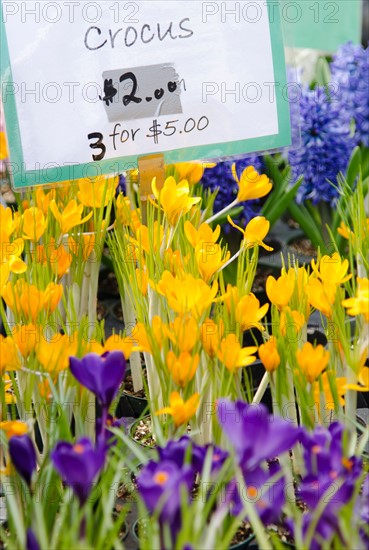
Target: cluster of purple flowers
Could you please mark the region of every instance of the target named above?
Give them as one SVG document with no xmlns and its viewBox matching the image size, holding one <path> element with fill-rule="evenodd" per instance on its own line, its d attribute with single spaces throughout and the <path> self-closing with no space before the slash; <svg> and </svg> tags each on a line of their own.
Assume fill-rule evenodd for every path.
<svg viewBox="0 0 369 550">
<path fill-rule="evenodd" d="M 337 85 L 337 91 L 342 108 L 348 112 L 355 122 L 355 139 L 357 144 L 361 143 L 369 148 L 369 95 L 368 91 L 369 73 L 369 48 L 364 48 L 360 45 L 356 45 L 350 42 L 341 46 L 335 56 L 331 65 L 331 81 Z"/>
<path fill-rule="evenodd" d="M 288 487 L 280 462 L 276 458 L 293 449 L 296 444 L 300 442 L 303 453 L 305 470 L 296 490 L 295 497 L 305 503 L 307 509 L 302 516 L 303 536 L 308 536 L 310 526 L 314 523 L 309 547 L 318 550 L 322 547 L 322 540 L 326 543 L 340 536 L 339 511 L 352 500 L 363 472 L 362 460 L 355 456 L 347 458 L 344 449 L 344 426 L 335 422 L 328 428 L 318 427 L 311 433 L 300 427 L 295 426 L 286 420 L 270 415 L 264 406 L 249 405 L 240 401 L 232 402 L 224 398 L 218 401 L 217 413 L 219 422 L 233 449 L 236 461 L 242 475 L 244 486 L 240 487 L 239 478 L 228 478 L 226 489 L 227 500 L 222 502 L 235 517 L 243 513 L 247 519 L 246 499 L 258 514 L 263 525 L 282 524 L 294 533 L 294 528 L 291 518 L 283 520 L 287 495 L 294 495 L 295 487 Z M 137 480 L 139 492 L 150 514 L 158 513 L 159 523 L 164 532 L 165 525 L 170 526 L 173 544 L 181 527 L 184 504 L 182 494 L 186 495 L 186 505 L 190 502 L 196 474 L 202 471 L 209 447 L 202 447 L 191 442 L 190 437 L 183 437 L 177 441 L 170 441 L 165 448 L 158 448 L 158 459 L 149 461 L 141 471 Z M 369 478 L 366 478 L 361 498 L 356 501 L 358 530 L 362 529 L 369 517 L 369 504 L 364 502 L 369 492 Z M 229 456 L 227 452 L 219 448 L 212 448 L 212 474 L 217 474 Z M 361 530 L 363 541 L 367 535 Z"/>
<path fill-rule="evenodd" d="M 237 196 L 238 190 L 238 186 L 232 175 L 232 167 L 233 161 L 227 161 L 218 164 L 214 167 L 205 170 L 201 183 L 204 189 L 213 192 L 218 189 L 218 192 L 214 204 L 214 213 L 220 211 L 234 201 Z M 243 211 L 233 220 L 239 225 L 244 226 L 254 217 L 259 213 L 260 205 L 260 200 L 255 200 L 242 203 Z M 262 170 L 262 162 L 261 158 L 255 155 L 250 155 L 236 162 L 236 170 L 239 177 L 241 176 L 243 170 L 247 167 L 251 165 L 260 173 Z M 230 228 L 228 222 L 224 227 L 225 232 L 229 232 Z"/>
<path fill-rule="evenodd" d="M 322 541 L 330 541 L 334 535 L 340 536 L 339 512 L 352 498 L 357 487 L 357 483 L 363 472 L 362 460 L 355 456 L 347 458 L 344 451 L 344 426 L 336 421 L 330 425 L 329 430 L 319 426 L 310 434 L 305 431 L 302 432 L 302 443 L 304 450 L 304 461 L 306 472 L 297 490 L 297 496 L 309 507 L 309 512 L 303 515 L 303 532 L 306 534 L 312 522 L 316 521 L 314 514 L 323 501 L 324 507 L 319 513 L 314 530 L 314 536 L 310 544 L 311 550 L 320 550 Z"/>
<path fill-rule="evenodd" d="M 310 199 L 314 205 L 322 201 L 332 205 L 337 197 L 337 190 L 329 182 L 336 184 L 337 175 L 341 172 L 345 173 L 353 149 L 357 144 L 369 145 L 369 95 L 367 91 L 367 83 L 369 79 L 369 48 L 365 49 L 361 46 L 348 43 L 340 48 L 331 64 L 332 82 L 328 92 L 324 87 L 311 88 L 302 86 L 299 103 L 300 111 L 299 117 L 301 133 L 301 144 L 299 148 L 290 150 L 288 157 L 294 182 L 301 174 L 305 178 L 299 189 L 296 199 L 299 204 Z M 352 121 L 355 121 L 355 135 L 352 135 Z M 295 119 L 292 124 L 298 124 Z"/>
<path fill-rule="evenodd" d="M 273 460 L 278 456 L 290 450 L 300 438 L 301 430 L 287 421 L 269 414 L 267 408 L 262 405 L 255 406 L 247 404 L 241 401 L 232 402 L 223 398 L 218 404 L 218 419 L 225 434 L 234 448 L 238 464 L 242 473 L 245 489 L 241 492 L 236 481 L 231 482 L 231 487 L 235 489 L 229 493 L 233 496 L 230 502 L 233 515 L 239 515 L 244 507 L 244 498 L 252 503 L 264 525 L 268 525 L 279 520 L 286 500 L 286 482 L 279 463 Z"/>
<path fill-rule="evenodd" d="M 163 448 L 158 448 L 158 460 L 150 460 L 142 469 L 137 479 L 138 489 L 148 511 L 152 514 L 159 511 L 159 520 L 162 530 L 167 524 L 170 528 L 173 543 L 182 525 L 182 516 L 183 494 L 190 502 L 191 494 L 195 484 L 196 474 L 202 472 L 207 455 L 211 451 L 211 472 L 215 475 L 222 467 L 228 456 L 227 452 L 217 447 L 209 446 L 200 446 L 192 442 L 189 437 L 185 436 L 176 441 L 171 441 Z"/>
<path fill-rule="evenodd" d="M 293 181 L 297 181 L 298 176 L 303 175 L 304 179 L 297 193 L 296 202 L 301 203 L 309 199 L 315 204 L 322 202 L 332 203 L 337 196 L 337 191 L 330 182 L 336 184 L 337 175 L 340 171 L 345 172 L 355 141 L 351 135 L 350 118 L 339 102 L 330 98 L 324 87 L 318 87 L 312 90 L 306 87 L 302 91 L 300 101 L 301 144 L 299 148 L 290 150 L 288 159 L 291 165 Z"/>
</svg>

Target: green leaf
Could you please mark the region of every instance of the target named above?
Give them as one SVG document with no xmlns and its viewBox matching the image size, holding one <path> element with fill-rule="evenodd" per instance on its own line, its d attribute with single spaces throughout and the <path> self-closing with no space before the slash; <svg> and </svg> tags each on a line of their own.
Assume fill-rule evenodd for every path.
<svg viewBox="0 0 369 550">
<path fill-rule="evenodd" d="M 317 62 L 316 66 L 315 81 L 319 86 L 327 87 L 330 82 L 331 78 L 331 74 L 329 65 L 328 61 L 324 58 L 320 57 Z"/>
<path fill-rule="evenodd" d="M 355 147 L 351 155 L 346 174 L 346 180 L 351 189 L 355 188 L 354 187 L 355 181 L 358 176 L 360 172 L 362 161 L 362 156 L 360 147 Z"/>
<path fill-rule="evenodd" d="M 288 208 L 290 204 L 294 199 L 299 188 L 303 180 L 303 176 L 300 176 L 292 188 L 287 191 L 282 198 L 278 201 L 273 201 L 270 208 L 266 208 L 267 205 L 264 206 L 261 212 L 269 221 L 272 227 Z"/>
<path fill-rule="evenodd" d="M 232 218 L 237 216 L 243 212 L 244 208 L 243 206 L 239 206 L 232 209 L 217 218 L 216 219 L 214 223 L 222 225 L 222 224 L 226 223 L 228 215 Z"/>
<path fill-rule="evenodd" d="M 304 205 L 298 205 L 294 202 L 292 200 L 289 206 L 289 210 L 292 216 L 295 220 L 300 226 L 307 236 L 311 241 L 315 247 L 324 249 L 325 245 L 324 241 L 322 237 L 321 232 L 317 226 L 312 216 L 308 210 Z"/>
</svg>

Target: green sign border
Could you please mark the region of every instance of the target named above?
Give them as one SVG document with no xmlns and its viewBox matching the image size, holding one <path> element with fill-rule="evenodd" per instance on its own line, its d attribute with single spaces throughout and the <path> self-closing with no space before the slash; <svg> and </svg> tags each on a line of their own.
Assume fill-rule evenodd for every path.
<svg viewBox="0 0 369 550">
<path fill-rule="evenodd" d="M 273 10 L 268 0 L 269 15 L 273 14 L 273 19 L 270 23 L 271 40 L 275 81 L 282 84 L 275 89 L 279 130 L 278 134 L 231 142 L 184 148 L 164 152 L 165 163 L 169 164 L 179 162 L 212 160 L 223 157 L 240 155 L 255 152 L 271 150 L 289 146 L 291 142 L 291 130 L 289 105 L 286 98 L 283 94 L 287 80 L 282 28 L 279 10 Z M 3 101 L 10 156 L 13 188 L 18 189 L 39 185 L 49 185 L 69 180 L 93 176 L 97 173 L 104 174 L 120 173 L 137 165 L 138 158 L 142 155 L 107 159 L 99 162 L 95 161 L 88 163 L 46 168 L 39 170 L 24 170 L 23 154 L 19 122 L 15 98 L 13 94 Z M 13 86 L 12 72 L 2 8 L 2 0 L 0 0 L 1 14 L 0 30 L 1 34 L 1 46 L 0 69 L 2 95 L 8 86 Z M 160 152 L 156 150 L 145 155 L 156 154 Z M 93 175 L 88 169 L 94 165 Z"/>
</svg>

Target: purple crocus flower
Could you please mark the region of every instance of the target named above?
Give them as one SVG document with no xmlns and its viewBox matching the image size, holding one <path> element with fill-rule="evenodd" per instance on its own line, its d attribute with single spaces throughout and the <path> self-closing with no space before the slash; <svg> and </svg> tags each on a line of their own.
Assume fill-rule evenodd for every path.
<svg viewBox="0 0 369 550">
<path fill-rule="evenodd" d="M 158 450 L 159 456 L 161 461 L 167 461 L 174 462 L 180 469 L 185 464 L 185 460 L 190 463 L 196 472 L 201 472 L 204 463 L 206 451 L 202 446 L 196 445 L 188 436 L 184 436 L 177 440 L 170 440 L 165 447 L 159 447 Z"/>
<path fill-rule="evenodd" d="M 95 448 L 89 438 L 81 438 L 74 444 L 67 442 L 59 442 L 51 453 L 51 457 L 54 467 L 59 473 L 64 483 L 72 488 L 79 500 L 81 505 L 85 503 L 92 488 L 93 482 L 104 466 L 106 454 L 106 447 L 101 445 Z"/>
<path fill-rule="evenodd" d="M 106 411 L 110 406 L 125 376 L 126 363 L 124 355 L 121 351 L 108 352 L 101 356 L 95 353 L 89 353 L 81 359 L 70 357 L 70 369 L 73 375 L 78 381 L 82 385 L 94 393 L 100 404 Z"/>
<path fill-rule="evenodd" d="M 181 494 L 184 488 L 189 493 L 193 486 L 194 482 L 194 471 L 192 467 L 185 465 L 180 467 L 174 462 L 167 460 L 163 460 L 158 463 L 154 461 L 149 461 L 141 470 L 137 479 L 138 490 L 149 512 L 154 513 L 159 507 L 160 511 L 159 520 L 162 522 L 174 523 L 179 528 L 181 501 Z"/>
<path fill-rule="evenodd" d="M 36 454 L 33 442 L 29 436 L 26 434 L 24 435 L 11 437 L 9 441 L 9 454 L 13 464 L 18 473 L 22 476 L 26 483 L 30 486 L 33 473 L 36 469 L 37 462 L 36 458 Z"/>
<path fill-rule="evenodd" d="M 36 537 L 32 529 L 28 528 L 26 534 L 26 550 L 40 550 L 40 546 Z"/>
<path fill-rule="evenodd" d="M 96 434 L 104 434 L 104 442 L 101 438 L 99 441 L 100 444 L 105 445 L 109 447 L 116 445 L 117 439 L 115 435 L 110 430 L 110 428 L 117 428 L 122 429 L 123 433 L 128 433 L 129 421 L 125 417 L 120 418 L 116 418 L 109 414 L 108 413 L 105 424 L 104 426 L 103 423 L 104 418 L 100 417 L 96 419 Z"/>
<path fill-rule="evenodd" d="M 286 498 L 285 491 L 285 479 L 283 476 L 277 477 L 277 481 L 271 481 L 281 470 L 279 465 L 275 464 L 269 472 L 260 467 L 244 472 L 243 476 L 245 484 L 241 489 L 235 479 L 230 484 L 227 490 L 232 514 L 238 516 L 245 507 L 245 500 L 251 503 L 255 509 L 264 525 L 266 526 L 279 521 Z"/>
<path fill-rule="evenodd" d="M 302 442 L 304 449 L 304 458 L 306 473 L 298 489 L 298 495 L 312 510 L 316 507 L 324 495 L 328 495 L 329 501 L 325 510 L 325 515 L 329 514 L 333 516 L 337 514 L 338 510 L 352 498 L 356 483 L 362 472 L 362 460 L 355 456 L 349 458 L 345 457 L 343 446 L 344 428 L 342 424 L 335 422 L 330 425 L 329 430 L 320 426 L 316 427 L 312 434 L 304 433 L 302 437 Z"/>
<path fill-rule="evenodd" d="M 261 461 L 275 458 L 278 455 L 291 449 L 300 438 L 301 430 L 289 422 L 269 414 L 267 408 L 263 405 L 250 405 L 240 401 L 233 402 L 227 399 L 220 399 L 218 403 L 217 413 L 219 422 L 224 432 L 234 447 L 239 463 L 243 471 L 252 470 L 259 465 Z"/>
<path fill-rule="evenodd" d="M 360 498 L 357 502 L 355 509 L 355 516 L 359 518 L 359 529 L 360 535 L 363 541 L 367 548 L 369 548 L 369 535 L 367 527 L 369 524 L 369 475 L 368 473 L 363 484 L 362 491 Z"/>
<path fill-rule="evenodd" d="M 228 452 L 216 446 L 211 445 L 201 446 L 193 442 L 189 436 L 183 436 L 178 440 L 170 440 L 164 448 L 159 447 L 158 449 L 160 460 L 167 460 L 176 463 L 178 467 L 182 467 L 186 462 L 191 465 L 195 472 L 199 473 L 202 471 L 209 448 L 212 452 L 212 465 L 211 469 L 212 473 L 219 471 L 230 454 Z"/>
<path fill-rule="evenodd" d="M 357 483 L 362 473 L 362 460 L 355 456 L 347 458 L 344 451 L 344 426 L 336 421 L 327 429 L 321 426 L 316 427 L 312 433 L 303 432 L 301 439 L 304 450 L 304 460 L 306 472 L 296 490 L 296 495 L 308 506 L 309 510 L 303 517 L 303 534 L 306 535 L 312 522 L 316 520 L 315 513 L 318 506 L 324 502 L 324 507 L 319 513 L 319 517 L 315 527 L 314 536 L 310 546 L 314 550 L 320 550 L 322 539 L 328 544 L 335 535 L 340 536 L 339 518 L 341 508 L 350 502 L 355 493 Z M 289 525 L 292 532 L 293 526 Z"/>
</svg>

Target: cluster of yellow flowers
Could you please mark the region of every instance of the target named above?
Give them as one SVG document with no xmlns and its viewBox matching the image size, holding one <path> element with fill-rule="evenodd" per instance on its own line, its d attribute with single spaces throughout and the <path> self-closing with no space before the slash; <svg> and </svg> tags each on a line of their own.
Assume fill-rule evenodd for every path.
<svg viewBox="0 0 369 550">
<path fill-rule="evenodd" d="M 254 273 L 250 254 L 261 246 L 268 251 L 273 251 L 264 241 L 269 229 L 269 221 L 260 216 L 253 218 L 245 228 L 239 227 L 228 217 L 229 223 L 243 234 L 238 260 L 237 285 L 224 284 L 223 270 L 233 259 L 221 239 L 221 227 L 215 224 L 217 215 L 205 220 L 200 208 L 201 198 L 194 195 L 198 174 L 191 178 L 191 170 L 184 164 L 168 177 L 160 189 L 154 179 L 144 224 L 140 208 L 133 208 L 129 198 L 119 195 L 116 202 L 117 219 L 120 223 L 116 230 L 115 238 L 119 245 L 114 247 L 113 255 L 117 264 L 122 250 L 129 250 L 129 261 L 119 268 L 123 284 L 130 283 L 129 299 L 132 304 L 140 302 L 137 325 L 133 333 L 138 347 L 146 356 L 146 366 L 152 365 L 160 374 L 162 398 L 170 400 L 171 406 L 160 409 L 159 413 L 173 414 L 176 426 L 180 417 L 174 410 L 185 410 L 185 397 L 196 396 L 190 406 L 193 415 L 206 384 L 210 382 L 214 396 L 226 391 L 238 397 L 240 389 L 239 368 L 253 364 L 257 353 L 266 370 L 271 376 L 279 370 L 280 365 L 290 364 L 298 380 L 312 394 L 318 409 L 322 390 L 330 407 L 334 400 L 330 384 L 335 383 L 339 402 L 343 404 L 342 396 L 350 387 L 330 362 L 331 352 L 306 341 L 307 324 L 312 311 L 317 309 L 331 322 L 344 307 L 349 315 L 361 315 L 368 323 L 368 279 L 357 279 L 356 296 L 346 299 L 343 286 L 353 277 L 348 273 L 349 262 L 337 253 L 322 256 L 318 262 L 312 261 L 311 266 L 283 268 L 279 277 L 269 276 L 266 283 L 266 294 L 272 306 L 272 328 L 261 324 L 270 307 L 268 303 L 263 305 L 251 291 Z M 248 167 L 239 179 L 234 168 L 234 177 L 240 187 L 235 203 L 264 196 L 270 192 L 272 185 L 267 176 L 258 174 L 253 167 Z M 242 347 L 243 332 L 253 328 L 262 332 L 265 342 L 259 346 Z M 168 399 L 168 392 L 174 383 L 175 390 Z M 367 373 L 360 371 L 361 381 Z M 185 414 L 185 424 L 190 418 Z"/>
<path fill-rule="evenodd" d="M 215 221 L 240 202 L 264 197 L 273 189 L 270 180 L 250 166 L 238 177 L 234 167 L 233 174 L 239 190 L 234 203 L 216 215 L 201 207 L 202 200 L 199 182 L 206 166 L 183 163 L 171 167 L 162 187 L 153 179 L 151 196 L 138 203 L 120 193 L 116 198 L 117 178 L 97 178 L 44 191 L 41 187 L 23 201 L 17 213 L 0 205 L 0 296 L 8 309 L 8 337 L 0 336 L 0 370 L 6 378 L 6 398 L 11 400 L 12 372 L 29 368 L 47 373 L 54 379 L 67 368 L 69 356 L 92 352 L 100 354 L 119 348 L 131 362 L 131 370 L 141 369 L 140 353 L 144 354 L 147 371 L 149 398 L 158 415 L 171 414 L 176 430 L 193 420 L 201 430 L 201 409 L 206 399 L 245 397 L 249 389 L 248 367 L 260 358 L 274 392 L 278 386 L 311 397 L 320 413 L 323 395 L 328 408 L 344 404 L 343 397 L 348 391 L 369 389 L 369 370 L 363 362 L 367 348 L 360 350 L 360 357 L 349 357 L 342 326 L 346 314 L 358 317 L 358 323 L 369 324 L 369 280 L 363 276 L 354 281 L 349 271 L 349 262 L 337 253 L 320 257 L 309 266 L 290 265 L 282 269 L 279 276 L 268 276 L 265 292 L 270 303 L 262 303 L 252 291 L 260 246 L 269 252 L 273 250 L 265 241 L 270 228 L 270 222 L 262 216 L 255 217 L 244 227 L 238 227 L 228 215 L 228 221 L 242 236 L 239 251 L 232 257 L 221 235 L 221 227 Z M 129 334 L 91 340 L 82 335 L 82 324 L 75 333 L 64 330 L 66 318 L 81 320 L 86 312 L 77 300 L 95 306 L 99 261 L 93 274 L 86 267 L 94 252 L 99 256 L 108 229 L 112 202 L 115 206 L 115 227 L 107 239 L 123 294 L 122 307 Z M 337 323 L 340 338 L 329 349 L 307 342 L 307 325 L 312 311 L 317 310 L 330 322 Z M 227 267 L 236 259 L 237 266 L 236 284 L 229 284 L 225 275 Z M 244 345 L 244 333 L 253 329 L 259 332 L 254 345 Z M 344 224 L 338 231 L 352 243 L 354 239 L 351 231 Z M 357 379 L 347 381 L 345 370 L 349 361 Z M 50 389 L 45 382 L 38 390 L 45 396 L 50 395 Z M 46 337 L 42 328 L 48 323 L 54 327 Z M 85 281 L 95 290 L 95 296 L 87 294 Z"/>
</svg>

